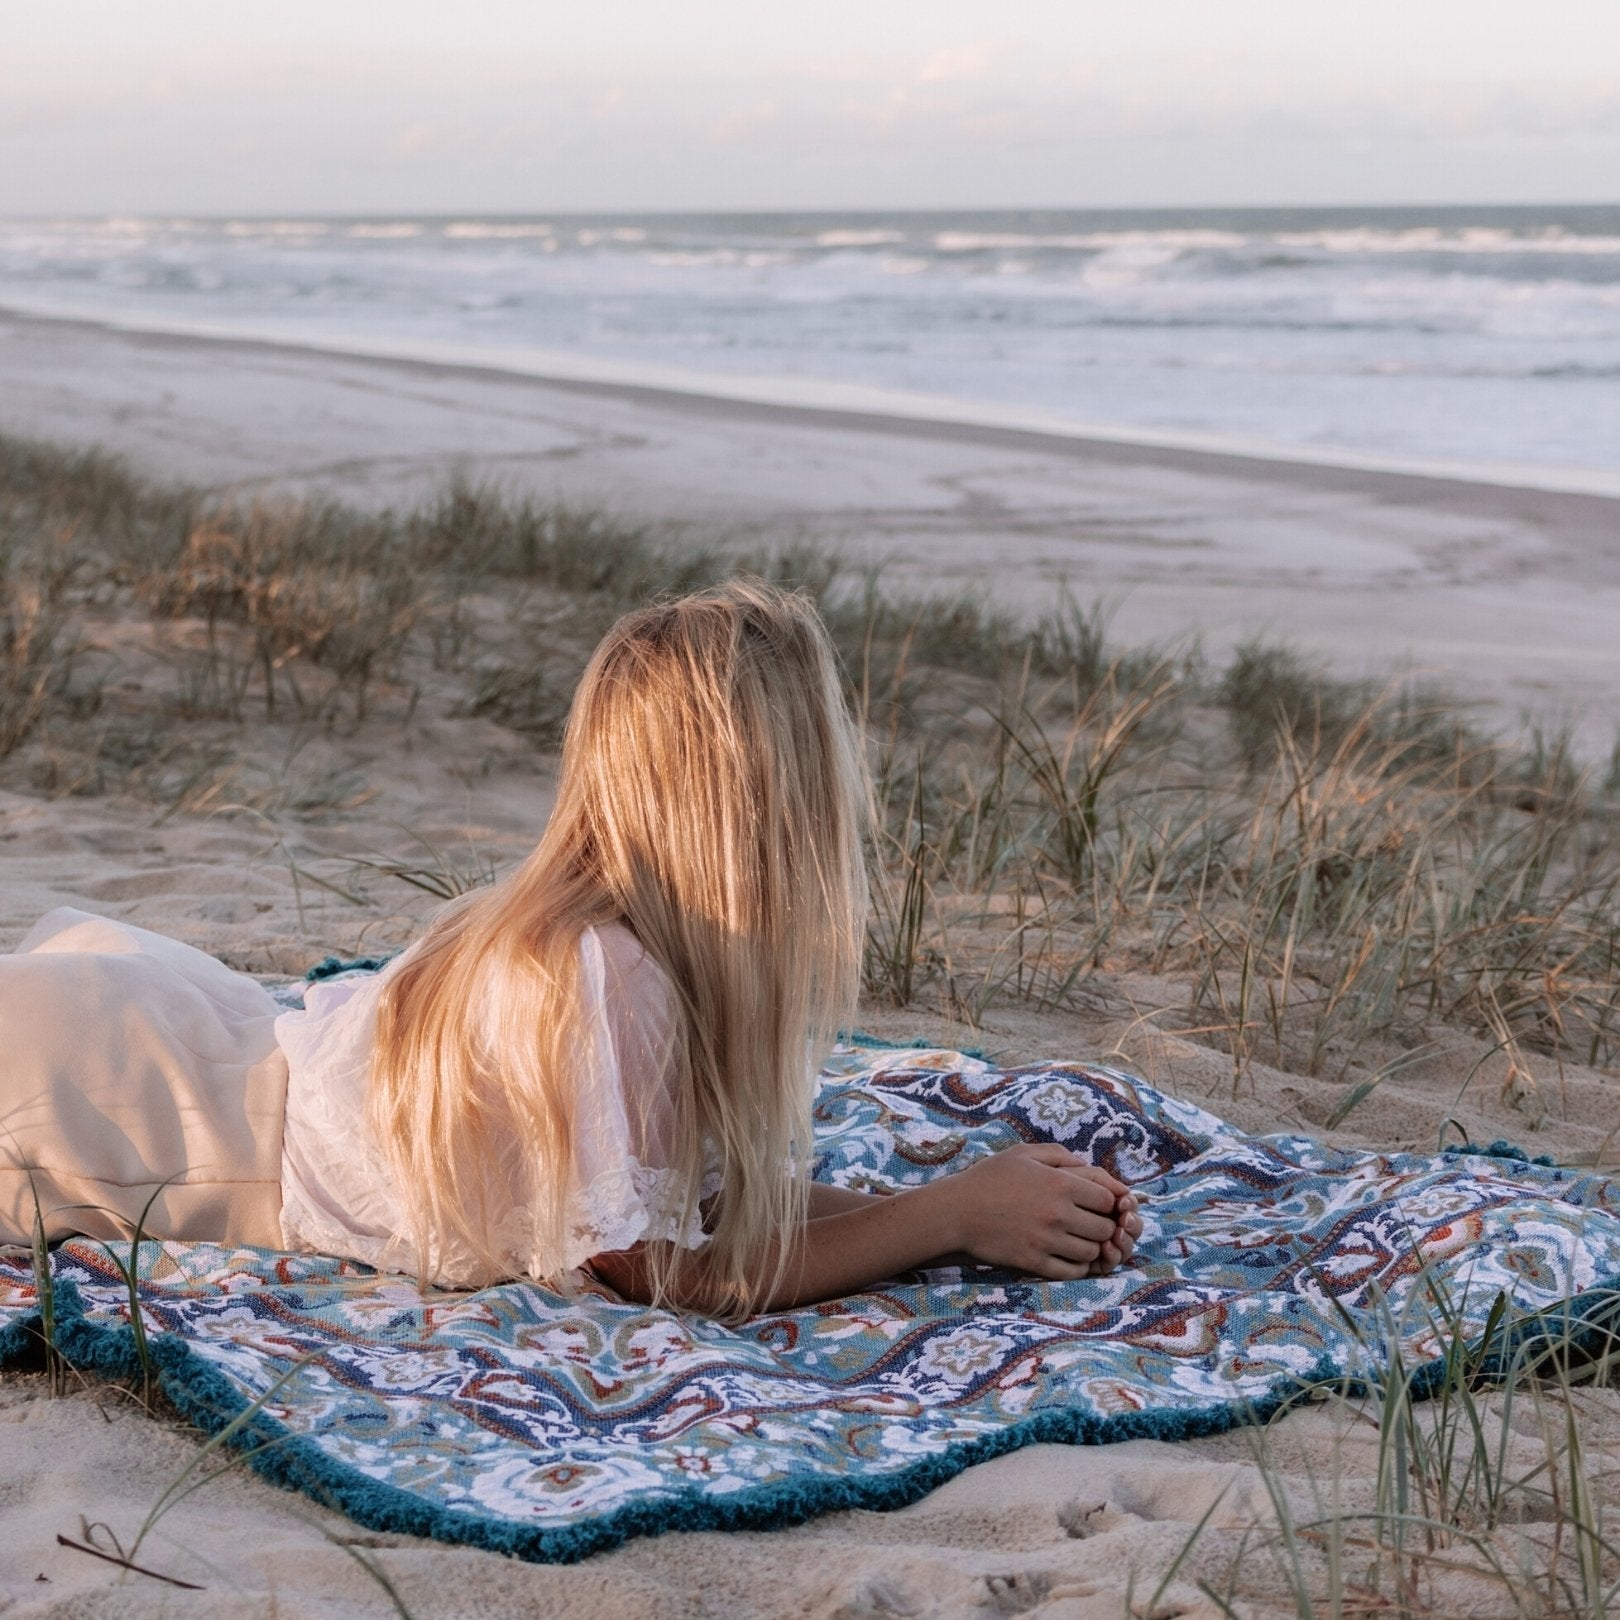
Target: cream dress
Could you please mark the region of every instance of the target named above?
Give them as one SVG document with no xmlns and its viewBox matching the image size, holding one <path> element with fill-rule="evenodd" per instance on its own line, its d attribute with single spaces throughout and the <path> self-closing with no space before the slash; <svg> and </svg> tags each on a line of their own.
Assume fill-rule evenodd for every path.
<svg viewBox="0 0 1620 1620">
<path fill-rule="evenodd" d="M 332 1253 L 389 1269 L 415 1268 L 402 1240 L 406 1204 L 367 1125 L 364 1103 L 377 1002 L 391 971 L 311 986 L 302 1011 L 284 1011 L 263 986 L 192 947 L 136 927 L 65 908 L 45 916 L 11 956 L 0 956 L 0 1242 L 27 1242 L 38 1202 L 48 1235 L 127 1236 L 151 1199 L 145 1230 L 155 1237 L 233 1242 Z M 570 1242 L 560 1258 L 536 1254 L 529 1211 L 534 1169 L 517 1147 L 485 1170 L 503 1255 L 513 1276 L 573 1268 L 592 1256 L 658 1237 L 695 1249 L 706 1239 L 666 1165 L 670 1110 L 665 1061 L 673 998 L 667 978 L 626 929 L 611 925 L 584 933 L 579 947 L 588 1032 L 578 1065 L 577 1150 L 569 1175 Z M 469 1256 L 452 1251 L 442 1257 L 436 1280 L 452 1286 L 471 1280 Z M 717 1190 L 712 1170 L 699 1195 Z"/>
</svg>

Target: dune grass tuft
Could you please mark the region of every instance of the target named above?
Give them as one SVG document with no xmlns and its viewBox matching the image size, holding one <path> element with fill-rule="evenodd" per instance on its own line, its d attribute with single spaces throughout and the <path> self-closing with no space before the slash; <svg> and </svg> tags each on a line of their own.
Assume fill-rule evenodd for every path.
<svg viewBox="0 0 1620 1620">
<path fill-rule="evenodd" d="M 1620 1549 L 1614 1481 L 1599 1463 L 1617 1354 L 1614 1314 L 1521 1317 L 1498 1295 L 1482 1334 L 1467 1331 L 1459 1303 L 1433 1282 L 1419 1294 L 1426 1320 L 1403 1325 L 1428 1331 L 1421 1362 L 1401 1349 L 1400 1325 L 1387 1316 L 1379 1343 L 1363 1336 L 1364 1368 L 1357 1378 L 1307 1388 L 1266 1426 L 1250 1431 L 1253 1470 L 1262 1491 L 1263 1511 L 1214 1531 L 1207 1512 L 1158 1583 L 1154 1604 L 1173 1592 L 1178 1580 L 1222 1616 L 1292 1614 L 1303 1620 L 1379 1614 L 1406 1617 L 1474 1616 L 1511 1620 L 1604 1620 L 1620 1611 Z M 1312 1409 L 1316 1443 L 1287 1449 L 1280 1418 Z"/>
</svg>

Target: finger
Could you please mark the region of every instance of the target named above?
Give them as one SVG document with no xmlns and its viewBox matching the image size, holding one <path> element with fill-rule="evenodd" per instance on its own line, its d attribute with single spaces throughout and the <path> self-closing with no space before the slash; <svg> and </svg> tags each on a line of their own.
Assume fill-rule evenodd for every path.
<svg viewBox="0 0 1620 1620">
<path fill-rule="evenodd" d="M 1017 1151 L 1035 1162 L 1066 1169 L 1087 1163 L 1080 1156 L 1058 1144 L 1051 1142 L 1023 1145 Z"/>
<path fill-rule="evenodd" d="M 1073 1162 L 1066 1167 L 1080 1179 L 1086 1180 L 1105 1189 L 1112 1200 L 1118 1202 L 1122 1197 L 1130 1196 L 1130 1188 L 1107 1171 L 1079 1156 L 1074 1156 Z"/>
<path fill-rule="evenodd" d="M 1064 1236 L 1053 1240 L 1049 1247 L 1050 1258 L 1082 1267 L 1087 1267 L 1095 1263 L 1102 1253 L 1102 1243 L 1094 1241 L 1089 1241 L 1070 1236 Z"/>
<path fill-rule="evenodd" d="M 1114 1217 L 1117 1207 L 1117 1198 L 1109 1188 L 1089 1176 L 1070 1175 L 1068 1193 L 1071 1201 L 1078 1207 Z"/>
<path fill-rule="evenodd" d="M 1143 1217 L 1139 1214 L 1132 1214 L 1127 1216 L 1121 1224 L 1128 1235 L 1134 1239 L 1140 1236 L 1144 1228 Z"/>
<path fill-rule="evenodd" d="M 1115 1240 L 1118 1226 L 1111 1215 L 1086 1211 L 1076 1208 L 1063 1220 L 1061 1228 L 1063 1235 L 1096 1244 Z"/>
<path fill-rule="evenodd" d="M 1130 1196 L 1130 1189 L 1128 1185 L 1102 1167 L 1094 1167 L 1094 1173 L 1114 1194 L 1117 1200 Z"/>
</svg>

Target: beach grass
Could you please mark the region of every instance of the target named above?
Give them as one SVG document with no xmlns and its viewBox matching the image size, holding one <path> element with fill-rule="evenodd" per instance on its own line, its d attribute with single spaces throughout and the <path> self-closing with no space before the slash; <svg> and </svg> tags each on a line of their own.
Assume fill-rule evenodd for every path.
<svg viewBox="0 0 1620 1620">
<path fill-rule="evenodd" d="M 1206 1514 L 1161 1577 L 1146 1609 L 1158 1608 L 1180 1578 L 1226 1617 L 1279 1612 L 1307 1620 L 1374 1614 L 1406 1617 L 1511 1616 L 1518 1620 L 1604 1620 L 1620 1611 L 1620 1551 L 1612 1473 L 1601 1463 L 1613 1409 L 1608 1403 L 1620 1344 L 1612 1317 L 1581 1319 L 1567 1312 L 1521 1317 L 1499 1294 L 1482 1333 L 1467 1331 L 1460 1305 L 1433 1276 L 1415 1293 L 1424 1321 L 1397 1322 L 1387 1313 L 1377 1342 L 1358 1334 L 1368 1363 L 1359 1377 L 1304 1388 L 1297 1402 L 1248 1432 L 1265 1511 L 1216 1537 Z M 1278 1444 L 1283 1417 L 1309 1407 L 1332 1436 L 1285 1457 Z M 1421 1362 L 1401 1347 L 1416 1327 L 1427 1341 Z"/>
<path fill-rule="evenodd" d="M 0 777 L 43 793 L 129 792 L 192 815 L 232 803 L 295 822 L 362 791 L 340 771 L 294 788 L 262 781 L 267 737 L 291 758 L 311 733 L 356 735 L 373 720 L 404 728 L 428 691 L 448 716 L 489 721 L 540 752 L 556 748 L 572 687 L 599 633 L 626 605 L 747 571 L 809 591 L 837 642 L 869 741 L 880 827 L 873 854 L 880 889 L 867 956 L 869 989 L 885 1003 L 937 1007 L 974 1022 L 996 1005 L 1081 1006 L 1096 971 L 1140 969 L 1186 982 L 1185 1005 L 1157 1010 L 1158 1024 L 1225 1051 L 1237 1090 L 1254 1062 L 1339 1078 L 1359 1097 L 1439 1023 L 1473 1032 L 1527 1078 L 1526 1054 L 1608 1068 L 1620 1057 L 1620 808 L 1613 781 L 1581 766 L 1558 731 L 1506 742 L 1485 736 L 1434 691 L 1338 680 L 1282 642 L 1249 643 L 1212 671 L 1195 648 L 1124 649 L 1110 644 L 1108 606 L 1065 599 L 1032 623 L 977 597 L 905 597 L 814 547 L 720 537 L 457 481 L 415 509 L 362 511 L 325 499 L 241 502 L 147 479 L 113 457 L 4 438 L 0 450 Z"/>
<path fill-rule="evenodd" d="M 1534 1071 L 1571 1065 L 1613 1071 L 1620 1060 L 1620 758 L 1589 769 L 1556 728 L 1505 740 L 1485 735 L 1442 692 L 1340 680 L 1280 640 L 1250 643 L 1213 670 L 1196 647 L 1116 647 L 1107 605 L 1066 599 L 1033 623 L 977 598 L 907 596 L 822 550 L 653 522 L 456 481 L 418 508 L 366 512 L 330 501 L 240 501 L 148 478 L 110 456 L 0 437 L 0 786 L 40 796 L 126 794 L 159 817 L 249 813 L 272 827 L 294 883 L 360 905 L 375 880 L 446 899 L 500 875 L 486 854 L 406 835 L 396 851 L 323 856 L 303 834 L 368 797 L 361 769 L 341 761 L 301 776 L 294 766 L 311 738 L 403 737 L 428 707 L 448 721 L 494 727 L 541 760 L 556 748 L 573 686 L 598 635 L 625 606 L 750 571 L 813 595 L 837 643 L 868 743 L 878 818 L 866 987 L 874 1002 L 978 1024 L 1002 1006 L 1096 1011 L 1108 980 L 1139 971 L 1177 992 L 1135 1016 L 1221 1054 L 1234 1097 L 1263 1063 L 1338 1086 L 1317 1127 L 1338 1128 L 1392 1079 L 1460 1031 L 1478 1051 L 1463 1092 L 1487 1066 L 1530 1130 L 1555 1103 Z M 1413 1366 L 1379 1363 L 1364 1389 L 1313 1391 L 1378 1448 L 1372 1499 L 1349 1501 L 1332 1468 L 1301 1478 L 1255 1440 L 1271 1511 L 1212 1561 L 1209 1526 L 1139 1612 L 1169 1614 L 1188 1582 L 1219 1613 L 1439 1615 L 1458 1569 L 1478 1584 L 1473 1613 L 1607 1615 L 1620 1608 L 1620 1545 L 1589 1409 L 1613 1358 L 1543 1350 L 1488 1370 L 1436 1300 L 1441 1379 L 1420 1405 Z"/>
</svg>

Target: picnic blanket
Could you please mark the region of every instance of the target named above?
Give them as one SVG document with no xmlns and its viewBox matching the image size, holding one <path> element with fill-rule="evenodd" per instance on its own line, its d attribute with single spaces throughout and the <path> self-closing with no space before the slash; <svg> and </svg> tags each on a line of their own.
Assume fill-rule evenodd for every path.
<svg viewBox="0 0 1620 1620">
<path fill-rule="evenodd" d="M 1569 1340 L 1607 1329 L 1620 1299 L 1620 1186 L 1606 1177 L 1532 1163 L 1508 1148 L 1420 1157 L 1343 1152 L 1297 1136 L 1251 1137 L 1115 1068 L 1057 1062 L 1003 1069 L 962 1053 L 844 1045 L 818 1079 L 817 1178 L 859 1189 L 910 1187 L 1015 1142 L 1056 1141 L 1107 1167 L 1143 1195 L 1146 1228 L 1135 1264 L 1108 1277 L 1058 1285 L 987 1270 L 922 1272 L 825 1305 L 761 1315 L 738 1327 L 646 1308 L 590 1284 L 571 1298 L 524 1281 L 470 1293 L 420 1291 L 408 1280 L 336 1258 L 147 1241 L 134 1257 L 145 1336 L 161 1389 L 204 1429 L 229 1434 L 262 1474 L 340 1508 L 373 1529 L 414 1532 L 541 1560 L 572 1560 L 635 1535 L 673 1529 L 780 1525 L 836 1508 L 900 1506 L 974 1462 L 1031 1442 L 1187 1437 L 1265 1418 L 1326 1381 L 1374 1383 L 1393 1364 L 1430 1372 L 1463 1339 L 1492 1338 L 1480 1353 L 1508 1355 L 1530 1321 Z M 123 1246 L 72 1240 L 51 1255 L 56 1342 L 76 1367 L 124 1376 L 137 1370 Z M 0 1255 L 0 1357 L 22 1355 L 38 1328 L 40 1302 L 29 1256 Z"/>
</svg>

